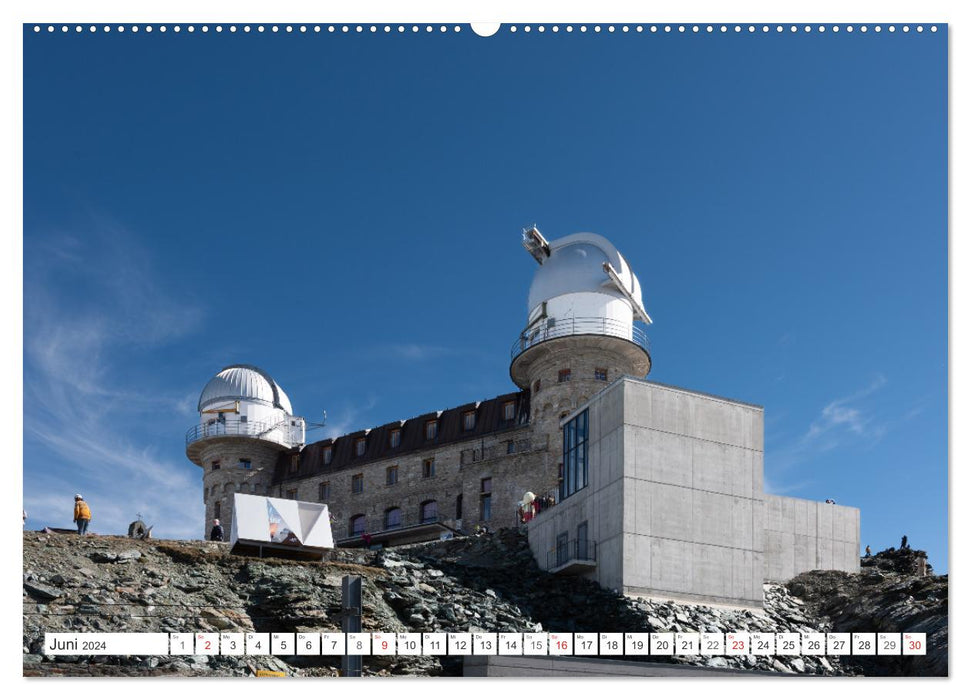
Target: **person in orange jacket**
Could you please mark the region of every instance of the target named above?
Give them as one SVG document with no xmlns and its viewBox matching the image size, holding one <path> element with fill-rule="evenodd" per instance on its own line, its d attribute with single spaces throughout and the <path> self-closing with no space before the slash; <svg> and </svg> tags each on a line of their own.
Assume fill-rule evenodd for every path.
<svg viewBox="0 0 971 700">
<path fill-rule="evenodd" d="M 75 494 L 74 521 L 77 525 L 79 535 L 83 535 L 87 532 L 87 528 L 91 518 L 91 512 L 89 507 L 80 494 Z"/>
</svg>

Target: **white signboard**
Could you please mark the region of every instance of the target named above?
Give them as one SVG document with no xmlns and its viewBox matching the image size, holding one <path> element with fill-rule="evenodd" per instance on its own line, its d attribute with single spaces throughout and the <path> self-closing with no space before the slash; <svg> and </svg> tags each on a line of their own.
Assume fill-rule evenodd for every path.
<svg viewBox="0 0 971 700">
<path fill-rule="evenodd" d="M 234 508 L 230 542 L 234 544 L 239 540 L 261 543 L 288 545 L 296 547 L 333 548 L 334 542 L 330 525 L 329 512 L 326 504 L 305 502 L 269 497 L 236 493 L 234 497 Z"/>
</svg>

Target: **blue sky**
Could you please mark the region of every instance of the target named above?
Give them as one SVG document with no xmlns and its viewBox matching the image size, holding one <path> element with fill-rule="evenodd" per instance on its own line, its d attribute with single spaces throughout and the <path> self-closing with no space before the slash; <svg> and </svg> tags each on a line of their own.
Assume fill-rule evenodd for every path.
<svg viewBox="0 0 971 700">
<path fill-rule="evenodd" d="M 514 34 L 478 38 L 465 29 L 457 34 L 69 34 L 24 33 L 24 496 L 30 526 L 69 525 L 72 495 L 80 490 L 93 506 L 95 531 L 120 532 L 140 512 L 162 537 L 201 536 L 201 471 L 184 457 L 183 432 L 196 421 L 195 403 L 205 382 L 227 363 L 250 362 L 270 371 L 309 421 L 327 411 L 329 427 L 313 438 L 378 424 L 509 392 L 508 351 L 526 316 L 526 294 L 535 264 L 518 243 L 519 229 L 535 221 L 549 239 L 584 230 L 606 235 L 626 255 L 643 284 L 654 364 L 650 379 L 764 405 L 767 491 L 861 507 L 863 543 L 882 550 L 907 534 L 939 570 L 947 570 L 947 92 L 945 32 L 904 33 Z"/>
</svg>

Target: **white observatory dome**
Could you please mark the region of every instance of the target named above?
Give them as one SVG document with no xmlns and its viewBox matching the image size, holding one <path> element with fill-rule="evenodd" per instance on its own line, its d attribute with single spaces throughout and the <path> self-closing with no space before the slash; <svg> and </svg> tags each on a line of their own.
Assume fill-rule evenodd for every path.
<svg viewBox="0 0 971 700">
<path fill-rule="evenodd" d="M 612 243 L 600 235 L 591 233 L 577 233 L 549 242 L 549 257 L 543 261 L 536 271 L 529 291 L 528 304 L 531 318 L 538 305 L 567 294 L 590 293 L 607 295 L 619 299 L 627 298 L 615 285 L 604 268 L 604 263 L 610 263 L 639 307 L 643 305 L 640 284 L 627 262 Z"/>
<path fill-rule="evenodd" d="M 198 408 L 200 412 L 212 404 L 230 401 L 245 401 L 283 410 L 287 414 L 292 414 L 292 407 L 289 399 L 280 386 L 263 370 L 251 365 L 240 364 L 229 366 L 223 369 L 207 383 L 199 399 Z"/>
</svg>

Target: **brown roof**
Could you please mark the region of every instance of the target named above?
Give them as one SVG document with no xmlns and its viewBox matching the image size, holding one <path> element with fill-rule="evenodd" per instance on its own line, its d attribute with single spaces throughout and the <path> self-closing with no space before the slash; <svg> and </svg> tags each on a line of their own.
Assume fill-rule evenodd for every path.
<svg viewBox="0 0 971 700">
<path fill-rule="evenodd" d="M 466 404 L 439 412 L 432 412 L 403 421 L 396 421 L 368 430 L 361 430 L 335 438 L 330 438 L 306 445 L 300 450 L 281 454 L 275 467 L 273 484 L 320 474 L 326 474 L 363 466 L 372 462 L 423 451 L 433 450 L 440 446 L 482 437 L 521 427 L 529 423 L 529 391 L 521 391 L 502 395 L 482 402 Z M 510 401 L 515 403 L 515 417 L 511 420 L 503 420 L 503 406 Z M 464 429 L 463 415 L 470 411 L 476 411 L 475 426 L 469 430 Z M 426 438 L 426 423 L 433 420 L 437 422 L 437 436 L 430 439 Z M 365 441 L 365 453 L 359 457 L 355 453 L 355 443 L 362 437 Z M 391 448 L 392 430 L 401 430 L 400 446 Z M 291 461 L 294 454 L 299 454 L 299 466 L 296 472 L 291 472 Z M 327 448 L 332 451 L 331 463 L 324 465 L 324 455 Z"/>
</svg>

